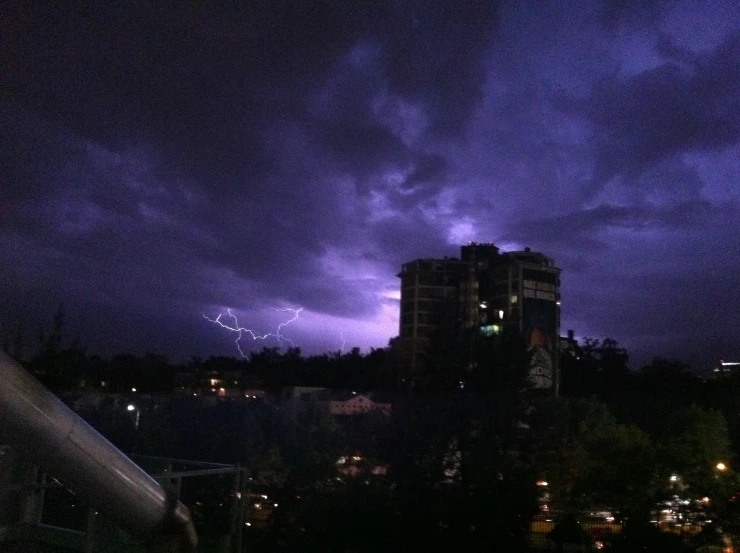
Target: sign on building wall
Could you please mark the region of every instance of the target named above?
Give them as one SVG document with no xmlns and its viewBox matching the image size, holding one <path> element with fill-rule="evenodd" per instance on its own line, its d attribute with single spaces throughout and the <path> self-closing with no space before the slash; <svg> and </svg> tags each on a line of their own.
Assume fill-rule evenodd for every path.
<svg viewBox="0 0 740 553">
<path fill-rule="evenodd" d="M 522 289 L 523 302 L 522 307 L 523 329 L 530 353 L 529 379 L 534 388 L 551 388 L 553 384 L 555 346 L 558 332 L 557 323 L 557 295 L 556 274 L 548 272 L 525 269 L 523 274 Z"/>
</svg>

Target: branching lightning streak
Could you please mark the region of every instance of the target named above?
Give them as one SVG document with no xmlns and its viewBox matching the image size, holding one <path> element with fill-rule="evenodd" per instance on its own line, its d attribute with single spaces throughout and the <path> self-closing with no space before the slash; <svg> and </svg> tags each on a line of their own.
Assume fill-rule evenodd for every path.
<svg viewBox="0 0 740 553">
<path fill-rule="evenodd" d="M 215 319 L 210 318 L 203 313 L 203 317 L 210 322 L 214 323 L 229 331 L 237 334 L 235 341 L 238 350 L 242 357 L 247 357 L 242 350 L 240 342 L 244 334 L 248 335 L 254 340 L 264 340 L 268 338 L 276 338 L 282 347 L 284 341 L 295 347 L 295 343 L 281 333 L 284 328 L 298 319 L 299 315 L 303 308 L 297 309 L 275 309 L 279 312 L 288 312 L 293 313 L 293 317 L 289 320 L 279 324 L 275 332 L 262 335 L 255 332 L 247 328 L 240 326 L 236 315 L 232 313 L 232 309 L 227 309 L 227 315 L 232 318 L 234 322 L 232 326 L 223 322 L 221 319 L 224 314 L 220 313 Z"/>
<path fill-rule="evenodd" d="M 342 341 L 342 344 L 340 350 L 340 354 L 343 354 L 345 350 L 346 345 L 346 341 L 343 335 L 343 331 L 340 331 L 340 337 Z"/>
</svg>

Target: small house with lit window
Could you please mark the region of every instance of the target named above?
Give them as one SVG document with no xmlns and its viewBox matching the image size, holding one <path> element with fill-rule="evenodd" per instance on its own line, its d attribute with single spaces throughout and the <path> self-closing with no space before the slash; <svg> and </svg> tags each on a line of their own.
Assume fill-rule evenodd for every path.
<svg viewBox="0 0 740 553">
<path fill-rule="evenodd" d="M 392 404 L 388 403 L 376 401 L 368 394 L 364 394 L 352 393 L 346 397 L 340 398 L 335 398 L 329 401 L 329 412 L 333 415 L 359 415 L 374 412 L 378 412 L 386 416 L 390 416 L 392 411 Z"/>
</svg>

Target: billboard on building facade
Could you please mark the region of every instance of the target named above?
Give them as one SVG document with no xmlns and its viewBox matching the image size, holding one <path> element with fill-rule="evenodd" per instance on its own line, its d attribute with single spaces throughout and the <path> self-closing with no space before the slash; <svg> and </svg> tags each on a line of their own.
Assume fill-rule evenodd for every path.
<svg viewBox="0 0 740 553">
<path fill-rule="evenodd" d="M 555 347 L 558 336 L 557 273 L 528 269 L 524 269 L 522 284 L 522 319 L 524 336 L 528 344 L 530 355 L 529 377 L 532 387 L 545 389 L 553 387 Z"/>
</svg>

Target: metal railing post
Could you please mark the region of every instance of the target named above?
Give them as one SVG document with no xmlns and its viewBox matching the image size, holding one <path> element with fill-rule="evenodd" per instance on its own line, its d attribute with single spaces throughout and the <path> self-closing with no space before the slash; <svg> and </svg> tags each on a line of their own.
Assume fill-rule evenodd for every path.
<svg viewBox="0 0 740 553">
<path fill-rule="evenodd" d="M 87 511 L 86 525 L 85 536 L 85 553 L 94 553 L 95 539 L 95 532 L 96 512 L 92 506 L 88 506 Z"/>
</svg>

